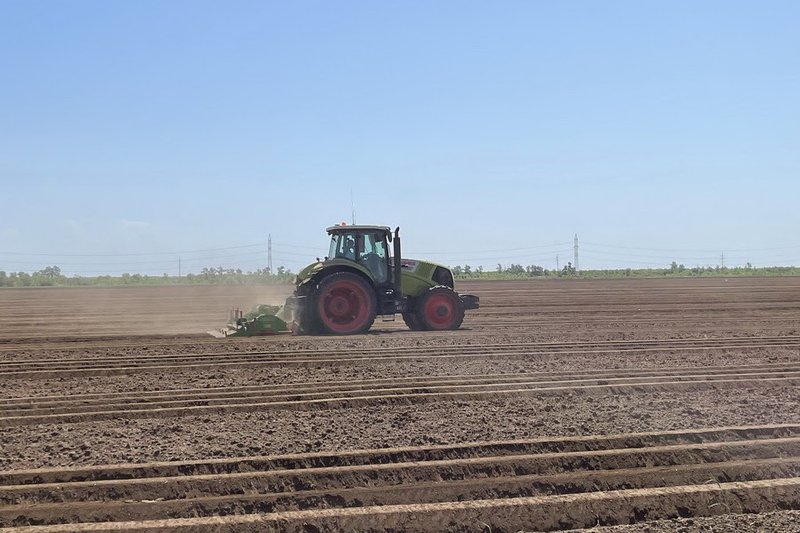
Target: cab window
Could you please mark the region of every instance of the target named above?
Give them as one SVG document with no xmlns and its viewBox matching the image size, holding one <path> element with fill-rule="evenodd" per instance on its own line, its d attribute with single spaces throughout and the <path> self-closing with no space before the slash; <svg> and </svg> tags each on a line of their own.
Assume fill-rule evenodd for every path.
<svg viewBox="0 0 800 533">
<path fill-rule="evenodd" d="M 388 279 L 387 252 L 385 239 L 379 234 L 368 233 L 360 236 L 358 262 L 366 267 L 372 274 L 377 284 L 385 283 Z"/>
<path fill-rule="evenodd" d="M 343 258 L 355 261 L 356 257 L 355 247 L 356 241 L 354 233 L 337 233 L 332 236 L 328 258 Z"/>
</svg>

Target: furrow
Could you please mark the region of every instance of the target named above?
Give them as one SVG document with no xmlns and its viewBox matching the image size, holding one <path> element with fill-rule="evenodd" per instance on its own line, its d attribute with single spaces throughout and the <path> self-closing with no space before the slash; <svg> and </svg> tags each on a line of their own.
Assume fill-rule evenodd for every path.
<svg viewBox="0 0 800 533">
<path fill-rule="evenodd" d="M 581 379 L 590 377 L 597 379 L 606 378 L 611 379 L 654 375 L 665 376 L 678 376 L 702 374 L 727 375 L 749 372 L 768 372 L 783 373 L 800 371 L 798 363 L 770 363 L 768 364 L 729 366 L 635 368 L 620 369 L 611 371 L 599 369 L 590 373 L 565 371 L 492 374 L 477 375 L 471 374 L 450 374 L 438 376 L 406 376 L 384 379 L 341 380 L 286 383 L 275 385 L 260 385 L 136 391 L 136 398 L 145 401 L 164 399 L 189 399 L 197 397 L 232 397 L 244 392 L 301 392 L 310 388 L 318 391 L 348 389 L 370 386 L 375 387 L 406 385 L 455 385 L 465 383 L 498 383 L 536 379 Z M 62 402 L 86 402 L 114 400 L 131 397 L 131 392 L 98 393 L 6 398 L 0 399 L 0 407 L 58 405 Z"/>
<path fill-rule="evenodd" d="M 675 347 L 699 345 L 708 346 L 715 344 L 735 345 L 800 343 L 800 336 L 780 336 L 776 337 L 726 337 L 695 339 L 654 339 L 554 342 L 471 344 L 444 345 L 435 347 L 438 352 L 457 352 L 461 353 L 503 351 L 518 349 L 540 350 L 577 349 L 586 349 L 601 348 L 605 349 L 671 346 Z M 82 361 L 97 363 L 127 362 L 133 359 L 144 362 L 157 362 L 161 360 L 178 358 L 186 360 L 202 359 L 210 357 L 230 358 L 235 357 L 279 356 L 284 358 L 322 356 L 330 355 L 331 350 L 295 349 L 278 349 L 266 351 L 236 351 L 170 354 L 134 354 L 104 355 L 100 357 L 91 357 Z M 383 349 L 372 349 L 364 347 L 348 350 L 349 354 L 372 355 L 404 355 L 425 354 L 429 352 L 430 348 L 413 346 L 407 347 L 400 346 Z M 0 369 L 18 364 L 38 365 L 50 365 L 60 363 L 71 363 L 76 360 L 69 358 L 60 359 L 31 359 L 19 361 L 0 361 Z M 81 350 L 81 356 L 86 354 Z"/>
<path fill-rule="evenodd" d="M 454 502 L 498 498 L 536 497 L 557 494 L 562 496 L 600 491 L 615 491 L 634 488 L 639 489 L 726 482 L 741 482 L 793 478 L 800 472 L 800 460 L 728 462 L 719 464 L 687 465 L 664 467 L 627 468 L 616 471 L 592 472 L 575 472 L 545 476 L 537 475 L 514 475 L 491 478 L 475 478 L 453 481 L 408 482 L 394 485 L 333 487 L 320 489 L 279 491 L 260 494 L 254 493 L 206 496 L 196 496 L 198 489 L 191 487 L 187 492 L 190 496 L 171 498 L 148 493 L 145 500 L 137 493 L 136 499 L 97 501 L 75 501 L 0 507 L 0 526 L 11 525 L 57 523 L 66 506 L 71 520 L 83 522 L 103 522 L 134 519 L 142 520 L 211 515 L 270 513 L 315 509 L 360 507 Z M 253 491 L 252 487 L 246 486 L 245 491 Z M 338 482 L 347 483 L 352 480 L 346 479 Z"/>
<path fill-rule="evenodd" d="M 358 391 L 352 395 L 343 394 L 338 396 L 327 394 L 320 397 L 293 399 L 289 397 L 264 401 L 243 402 L 237 399 L 229 401 L 222 400 L 214 405 L 208 400 L 205 405 L 191 405 L 179 407 L 162 407 L 152 405 L 145 409 L 134 409 L 127 406 L 119 409 L 97 410 L 59 414 L 22 415 L 0 417 L 0 427 L 36 424 L 75 423 L 120 418 L 155 418 L 196 415 L 209 413 L 220 414 L 276 409 L 288 410 L 305 409 L 358 407 L 374 405 L 420 403 L 447 400 L 486 400 L 493 396 L 506 397 L 538 396 L 549 394 L 579 393 L 584 394 L 630 394 L 641 390 L 665 392 L 669 391 L 727 390 L 732 388 L 766 386 L 797 387 L 800 383 L 800 376 L 784 377 L 748 377 L 741 379 L 724 378 L 690 379 L 676 381 L 645 379 L 630 383 L 586 384 L 569 385 L 551 384 L 547 386 L 538 385 L 525 388 L 518 384 L 492 390 L 421 392 L 413 390 L 408 392 Z"/>
<path fill-rule="evenodd" d="M 0 373 L 0 379 L 39 378 L 63 377 L 67 375 L 94 376 L 120 375 L 138 372 L 162 372 L 176 369 L 197 370 L 225 367 L 235 367 L 244 368 L 266 366 L 276 366 L 280 367 L 348 364 L 369 361 L 382 361 L 386 362 L 407 360 L 481 358 L 493 358 L 520 359 L 558 355 L 597 355 L 610 353 L 628 353 L 662 352 L 678 349 L 685 351 L 729 350 L 744 347 L 740 345 L 720 345 L 718 346 L 698 346 L 603 350 L 575 350 L 551 352 L 500 352 L 447 354 L 433 353 L 403 356 L 354 356 L 347 354 L 333 355 L 316 359 L 300 359 L 262 358 L 242 361 L 210 358 L 201 363 L 194 362 L 183 364 L 144 364 L 121 363 L 113 366 L 95 366 L 78 361 L 68 365 L 53 365 L 45 369 L 28 369 L 6 370 Z M 781 344 L 760 344 L 746 345 L 748 349 L 779 347 L 789 348 L 800 347 L 800 343 L 785 343 Z"/>
<path fill-rule="evenodd" d="M 263 458 L 255 471 L 255 457 L 190 463 L 158 463 L 0 473 L 0 526 L 19 532 L 191 530 L 215 525 L 229 531 L 242 531 L 242 526 L 275 527 L 290 531 L 324 530 L 437 531 L 458 524 L 465 531 L 479 519 L 500 530 L 508 526 L 548 530 L 593 526 L 589 518 L 611 524 L 675 516 L 701 516 L 724 512 L 759 512 L 800 507 L 800 425 L 765 426 L 518 441 L 281 456 Z M 222 469 L 215 473 L 196 474 L 199 466 Z M 141 476 L 131 475 L 136 468 Z"/>
<path fill-rule="evenodd" d="M 118 397 L 113 401 L 106 399 L 87 399 L 77 395 L 69 400 L 46 402 L 27 402 L 9 405 L 0 405 L 0 419 L 18 416 L 32 416 L 96 412 L 99 406 L 106 410 L 145 410 L 156 408 L 227 405 L 248 401 L 296 401 L 343 398 L 378 393 L 395 396 L 418 393 L 501 392 L 510 388 L 514 390 L 556 387 L 575 387 L 595 385 L 615 385 L 690 381 L 755 380 L 767 378 L 800 378 L 800 371 L 782 369 L 778 371 L 762 372 L 693 373 L 661 375 L 657 373 L 632 377 L 598 377 L 594 375 L 585 375 L 578 379 L 563 380 L 558 377 L 532 379 L 528 376 L 515 378 L 511 376 L 501 379 L 447 380 L 436 382 L 405 383 L 403 388 L 386 384 L 364 384 L 356 382 L 349 386 L 327 386 L 324 382 L 292 390 L 280 389 L 275 390 L 265 389 L 212 394 L 200 392 L 190 395 L 168 395 L 144 398 L 138 395 Z"/>
<path fill-rule="evenodd" d="M 466 532 L 475 530 L 475 524 L 483 524 L 497 531 L 535 530 L 542 531 L 593 527 L 599 523 L 610 525 L 683 516 L 712 516 L 724 513 L 753 513 L 800 508 L 800 478 L 783 479 L 624 490 L 549 496 L 489 499 L 423 504 L 376 506 L 191 518 L 119 522 L 115 523 L 79 523 L 11 528 L 8 533 L 147 532 L 212 530 L 218 532 L 284 531 L 288 533 L 337 530 L 382 532 L 397 531 L 439 531 Z"/>
<path fill-rule="evenodd" d="M 800 464 L 800 437 L 779 439 L 666 445 L 641 448 L 617 448 L 589 451 L 483 456 L 467 458 L 289 469 L 278 469 L 211 474 L 29 484 L 0 486 L 0 506 L 0 517 L 3 510 L 14 512 L 13 505 L 27 504 L 136 499 L 145 493 L 149 499 L 183 499 L 199 495 L 229 495 L 277 493 L 303 491 L 309 488 L 331 490 L 363 485 L 373 487 L 478 479 L 490 481 L 503 478 L 555 476 L 568 472 L 567 477 L 593 472 L 599 479 L 613 471 L 658 468 L 657 483 L 671 468 L 690 470 L 706 468 L 716 471 L 715 478 L 728 476 L 733 463 L 749 470 L 775 468 L 783 472 L 788 469 L 797 474 Z M 553 492 L 571 492 L 562 487 Z"/>
<path fill-rule="evenodd" d="M 120 479 L 124 480 L 157 477 L 166 477 L 274 470 L 289 470 L 331 467 L 346 467 L 404 462 L 438 461 L 526 454 L 565 453 L 621 449 L 639 449 L 663 446 L 693 445 L 720 442 L 768 442 L 775 439 L 790 439 L 800 437 L 800 424 L 778 424 L 774 425 L 728 427 L 625 434 L 564 437 L 546 437 L 520 440 L 439 445 L 304 453 L 284 455 L 206 459 L 195 461 L 171 461 L 110 465 L 65 467 L 10 471 L 0 471 L 0 486 L 45 483 L 63 483 Z"/>
</svg>

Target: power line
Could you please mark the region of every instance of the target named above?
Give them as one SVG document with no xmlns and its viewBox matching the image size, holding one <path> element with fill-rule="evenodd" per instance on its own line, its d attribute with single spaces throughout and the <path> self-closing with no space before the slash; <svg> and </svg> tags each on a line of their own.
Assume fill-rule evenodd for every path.
<svg viewBox="0 0 800 533">
<path fill-rule="evenodd" d="M 530 250 L 546 248 L 551 248 L 569 246 L 571 242 L 561 242 L 523 247 L 487 250 L 463 250 L 446 252 L 436 251 L 432 251 L 428 252 L 424 251 L 418 251 L 414 253 L 429 255 L 443 255 L 463 253 L 499 253 Z"/>
<path fill-rule="evenodd" d="M 630 263 L 657 267 L 659 266 L 663 266 L 663 263 L 658 261 L 641 261 L 628 259 L 624 259 L 625 263 Z M 601 261 L 609 261 L 609 259 L 601 258 L 603 257 L 595 258 Z M 594 253 L 589 251 L 589 257 L 592 258 L 594 257 Z"/>
<path fill-rule="evenodd" d="M 582 250 L 587 251 L 595 254 L 608 255 L 615 257 L 626 257 L 647 258 L 667 260 L 682 259 L 705 260 L 714 260 L 719 257 L 715 255 L 699 256 L 681 256 L 680 254 L 670 255 L 659 255 L 641 254 L 610 251 L 605 251 L 597 249 L 592 246 L 587 247 L 585 242 Z"/>
<path fill-rule="evenodd" d="M 602 244 L 583 241 L 580 249 L 577 233 L 571 242 L 559 242 L 518 247 L 477 250 L 439 251 L 412 251 L 406 256 L 429 257 L 444 264 L 484 263 L 510 260 L 523 263 L 549 261 L 556 255 L 557 269 L 560 265 L 560 255 L 573 254 L 576 270 L 579 266 L 579 251 L 589 254 L 589 258 L 604 263 L 625 263 L 656 266 L 675 261 L 686 263 L 709 264 L 734 265 L 749 262 L 775 262 L 798 264 L 800 246 L 789 246 L 748 249 L 728 249 L 728 256 L 716 250 L 644 247 Z M 321 251 L 323 247 L 274 242 L 269 233 L 266 242 L 213 248 L 204 248 L 187 251 L 108 254 L 52 254 L 13 252 L 0 252 L 0 256 L 7 255 L 18 259 L 0 260 L 0 265 L 23 265 L 20 269 L 41 268 L 45 263 L 56 264 L 68 272 L 101 273 L 135 270 L 155 272 L 173 271 L 177 260 L 179 277 L 187 270 L 193 270 L 201 264 L 246 265 L 253 263 L 262 269 L 266 258 L 266 268 L 272 273 L 275 264 L 294 265 L 305 265 Z M 115 261 L 72 261 L 62 262 L 60 258 L 120 258 Z M 124 260 L 129 257 L 141 257 L 145 260 Z M 92 267 L 106 268 L 101 270 Z"/>
<path fill-rule="evenodd" d="M 584 241 L 583 245 L 588 245 L 607 248 L 611 248 L 635 250 L 647 251 L 666 252 L 688 252 L 711 253 L 715 253 L 718 249 L 709 248 L 705 249 L 689 248 L 684 249 L 678 248 L 662 248 L 640 247 L 627 246 L 604 244 Z M 794 245 L 778 247 L 760 248 L 742 248 L 738 249 L 730 248 L 726 248 L 730 252 L 753 252 L 794 249 L 800 249 L 800 244 Z"/>
<path fill-rule="evenodd" d="M 318 250 L 323 247 L 321 246 L 306 246 L 291 244 L 286 243 L 274 242 L 275 245 L 282 247 L 299 249 Z"/>
<path fill-rule="evenodd" d="M 161 259 L 157 260 L 137 261 L 111 262 L 65 262 L 58 261 L 58 266 L 115 266 L 138 265 L 174 265 L 174 259 Z M 229 254 L 221 256 L 216 255 L 186 258 L 182 258 L 182 263 L 244 257 L 261 256 L 265 255 L 263 251 L 257 251 L 253 252 L 248 252 L 237 254 Z M 15 264 L 26 264 L 24 265 L 48 263 L 48 261 L 34 259 L 25 261 L 2 261 L 2 263 Z"/>
<path fill-rule="evenodd" d="M 508 259 L 520 259 L 537 260 L 545 258 L 552 258 L 553 253 L 562 252 L 568 253 L 570 249 L 562 249 L 534 254 L 519 254 L 504 256 L 496 256 L 496 255 L 480 257 L 474 257 L 454 256 L 439 258 L 438 261 L 453 263 L 458 263 L 468 261 L 492 261 Z M 418 254 L 415 253 L 408 254 L 404 254 L 405 257 L 412 257 Z"/>
<path fill-rule="evenodd" d="M 166 252 L 119 253 L 117 254 L 70 254 L 48 253 L 34 253 L 16 252 L 0 251 L 0 255 L 29 256 L 64 257 L 118 257 L 141 256 L 151 256 L 168 255 L 187 254 L 238 249 L 257 247 L 264 247 L 264 242 L 252 244 L 226 247 L 176 251 Z"/>
</svg>

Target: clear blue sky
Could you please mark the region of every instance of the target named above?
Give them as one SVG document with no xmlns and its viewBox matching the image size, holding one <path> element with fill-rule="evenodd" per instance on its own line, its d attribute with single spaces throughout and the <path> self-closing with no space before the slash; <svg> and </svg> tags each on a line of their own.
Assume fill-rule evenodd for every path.
<svg viewBox="0 0 800 533">
<path fill-rule="evenodd" d="M 535 263 L 553 268 L 556 252 L 568 260 L 574 233 L 581 239 L 581 267 L 665 265 L 673 258 L 691 264 L 715 264 L 724 250 L 727 264 L 800 264 L 800 2 L 715 1 L 415 2 L 388 1 L 338 2 L 69 1 L 0 0 L 0 270 L 30 270 L 57 263 L 68 272 L 175 272 L 177 252 L 262 243 L 273 234 L 276 262 L 295 269 L 326 250 L 325 226 L 350 218 L 350 190 L 354 195 L 357 222 L 402 225 L 407 253 L 455 264 Z M 263 247 L 183 254 L 186 270 L 217 264 L 256 269 L 266 261 Z"/>
</svg>

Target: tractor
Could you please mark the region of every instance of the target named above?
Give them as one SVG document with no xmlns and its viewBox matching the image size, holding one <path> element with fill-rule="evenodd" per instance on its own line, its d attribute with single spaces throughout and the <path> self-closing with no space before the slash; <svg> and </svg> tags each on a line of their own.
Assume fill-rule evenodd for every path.
<svg viewBox="0 0 800 533">
<path fill-rule="evenodd" d="M 326 229 L 331 238 L 328 256 L 302 269 L 295 280 L 295 290 L 281 310 L 262 305 L 246 316 L 237 313 L 228 329 L 214 336 L 249 336 L 291 331 L 295 334 L 312 334 L 347 335 L 363 333 L 369 330 L 378 315 L 394 317 L 398 312 L 411 330 L 454 330 L 461 326 L 466 311 L 479 308 L 479 297 L 455 292 L 453 274 L 449 268 L 429 262 L 402 258 L 399 226 L 393 233 L 387 226 L 347 225 L 343 223 Z M 388 252 L 392 243 L 393 253 Z"/>
</svg>

